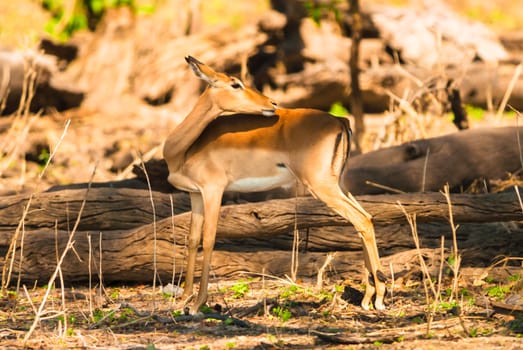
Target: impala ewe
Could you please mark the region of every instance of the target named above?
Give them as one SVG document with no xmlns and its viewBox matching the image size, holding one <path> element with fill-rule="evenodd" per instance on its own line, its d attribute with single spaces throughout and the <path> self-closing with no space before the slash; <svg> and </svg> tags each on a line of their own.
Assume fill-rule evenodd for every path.
<svg viewBox="0 0 523 350">
<path fill-rule="evenodd" d="M 216 231 L 223 191 L 251 192 L 262 191 L 293 184 L 296 179 L 300 180 L 313 195 L 354 225 L 362 239 L 366 270 L 366 289 L 362 304 L 363 309 L 368 309 L 372 298 L 376 294 L 374 305 L 376 309 L 384 309 L 383 299 L 386 290 L 383 275 L 380 271 L 380 263 L 371 216 L 364 210 L 350 193 L 345 194 L 340 185 L 340 179 L 346 167 L 350 146 L 351 131 L 348 119 L 334 117 L 328 113 L 312 109 L 278 109 L 275 102 L 255 90 L 245 87 L 239 79 L 216 71 L 189 55 L 186 60 L 196 75 L 209 84 L 192 110 L 166 139 L 163 154 L 169 169 L 168 181 L 175 187 L 190 193 L 192 212 L 190 232 L 188 242 L 187 272 L 185 281 L 184 298 L 192 297 L 195 266 L 198 246 L 202 240 L 203 248 L 203 262 L 199 293 L 189 309 L 192 314 L 197 313 L 206 300 L 211 257 L 215 242 Z M 225 112 L 242 113 L 219 116 Z"/>
</svg>

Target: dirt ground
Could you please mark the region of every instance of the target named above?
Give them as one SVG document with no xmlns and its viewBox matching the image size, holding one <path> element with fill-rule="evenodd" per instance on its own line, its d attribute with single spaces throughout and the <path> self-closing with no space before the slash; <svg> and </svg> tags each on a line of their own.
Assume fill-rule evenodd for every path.
<svg viewBox="0 0 523 350">
<path fill-rule="evenodd" d="M 313 281 L 300 281 L 293 283 L 286 279 L 267 276 L 239 276 L 233 280 L 213 281 L 210 286 L 209 307 L 200 318 L 183 315 L 183 303 L 161 288 L 148 285 L 113 285 L 102 288 L 98 285 L 90 289 L 85 286 L 72 287 L 51 289 L 35 331 L 23 342 L 35 319 L 35 312 L 45 298 L 47 286 L 3 292 L 0 302 L 0 341 L 3 348 L 17 348 L 24 345 L 28 348 L 171 349 L 363 349 L 372 348 L 395 349 L 443 349 L 447 347 L 467 349 L 523 349 L 523 320 L 518 313 L 492 309 L 488 301 L 500 297 L 493 292 L 500 286 L 513 286 L 515 281 L 521 281 L 520 268 L 497 267 L 491 270 L 483 269 L 485 276 L 482 280 L 472 277 L 478 273 L 478 269 L 463 269 L 460 281 L 459 300 L 450 301 L 444 289 L 436 302 L 429 291 L 428 298 L 422 284 L 415 275 L 408 279 L 390 283 L 386 311 L 364 311 L 357 305 L 362 287 L 354 281 L 348 282 L 329 280 L 319 290 Z M 443 288 L 452 282 L 449 276 L 442 279 Z"/>
</svg>

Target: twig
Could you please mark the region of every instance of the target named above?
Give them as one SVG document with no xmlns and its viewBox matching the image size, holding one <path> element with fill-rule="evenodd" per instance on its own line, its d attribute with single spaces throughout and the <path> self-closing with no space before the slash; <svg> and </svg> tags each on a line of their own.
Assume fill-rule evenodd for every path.
<svg viewBox="0 0 523 350">
<path fill-rule="evenodd" d="M 389 344 L 400 341 L 406 341 L 419 339 L 423 334 L 420 329 L 424 325 L 416 326 L 411 325 L 407 327 L 395 328 L 391 328 L 378 331 L 361 334 L 348 333 L 328 333 L 316 330 L 311 330 L 310 332 L 324 341 L 336 344 L 371 344 L 376 342 Z M 433 329 L 441 329 L 449 327 L 448 323 L 450 322 L 452 327 L 458 324 L 458 320 L 454 319 L 446 320 L 441 324 L 434 324 Z"/>
<path fill-rule="evenodd" d="M 369 180 L 367 180 L 366 179 L 365 184 L 369 185 L 386 190 L 391 192 L 400 194 L 404 194 L 405 192 L 398 189 L 393 188 L 385 185 L 379 184 Z"/>
<path fill-rule="evenodd" d="M 264 314 L 267 314 L 268 309 L 267 309 L 269 305 L 278 305 L 278 301 L 277 298 L 268 298 L 264 296 L 263 300 L 260 301 L 254 305 L 251 306 L 246 308 L 240 312 L 235 312 L 237 313 L 239 317 L 245 317 L 253 314 L 259 312 L 257 311 L 263 308 Z"/>
<path fill-rule="evenodd" d="M 102 324 L 106 320 L 114 315 L 117 310 L 121 308 L 122 305 L 120 303 L 117 307 L 108 312 L 99 320 L 95 323 L 89 326 L 89 329 L 93 329 L 98 328 L 98 326 Z"/>
<path fill-rule="evenodd" d="M 134 167 L 135 166 L 140 165 L 149 160 L 155 155 L 160 147 L 163 147 L 163 144 L 162 144 L 152 148 L 148 151 L 142 155 L 140 154 L 137 156 L 135 158 L 129 165 L 116 176 L 116 181 L 122 180 L 126 178 L 132 171 Z"/>
<path fill-rule="evenodd" d="M 158 322 L 163 323 L 189 322 L 194 321 L 201 321 L 207 319 L 213 319 L 228 322 L 230 322 L 230 324 L 245 328 L 251 327 L 250 326 L 249 322 L 235 318 L 229 316 L 216 313 L 205 314 L 189 315 L 183 315 L 169 318 L 160 316 L 154 313 L 139 310 L 131 304 L 125 302 L 120 304 L 118 308 L 127 308 L 131 310 L 138 316 L 144 318 L 150 318 Z"/>
</svg>

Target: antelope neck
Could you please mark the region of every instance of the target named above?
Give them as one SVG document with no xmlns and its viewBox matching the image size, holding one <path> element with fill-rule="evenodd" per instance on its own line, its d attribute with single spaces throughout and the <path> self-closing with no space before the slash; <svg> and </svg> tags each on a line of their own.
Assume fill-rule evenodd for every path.
<svg viewBox="0 0 523 350">
<path fill-rule="evenodd" d="M 214 104 L 210 98 L 208 89 L 206 89 L 200 97 L 196 104 L 191 111 L 186 117 L 173 131 L 166 140 L 163 151 L 164 158 L 169 160 L 170 171 L 180 167 L 184 162 L 184 157 L 186 152 L 197 139 L 210 122 L 220 115 L 223 111 Z"/>
</svg>

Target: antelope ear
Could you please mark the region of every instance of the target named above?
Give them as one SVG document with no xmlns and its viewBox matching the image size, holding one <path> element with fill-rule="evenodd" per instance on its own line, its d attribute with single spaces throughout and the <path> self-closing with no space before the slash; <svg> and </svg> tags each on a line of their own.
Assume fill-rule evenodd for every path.
<svg viewBox="0 0 523 350">
<path fill-rule="evenodd" d="M 214 85 L 214 80 L 212 77 L 215 73 L 211 68 L 207 66 L 203 63 L 195 58 L 191 56 L 186 56 L 185 59 L 195 74 L 196 76 L 205 81 L 211 85 Z"/>
</svg>

